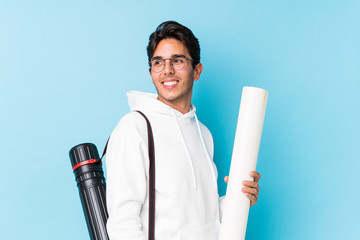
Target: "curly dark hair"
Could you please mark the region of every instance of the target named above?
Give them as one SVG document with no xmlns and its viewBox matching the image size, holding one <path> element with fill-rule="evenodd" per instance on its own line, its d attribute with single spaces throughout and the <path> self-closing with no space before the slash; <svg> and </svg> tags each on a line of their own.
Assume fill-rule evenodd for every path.
<svg viewBox="0 0 360 240">
<path fill-rule="evenodd" d="M 160 41 L 164 39 L 174 39 L 178 40 L 183 43 L 186 47 L 192 59 L 192 63 L 193 69 L 200 61 L 200 47 L 198 39 L 194 35 L 191 30 L 175 21 L 165 21 L 158 26 L 155 31 L 151 34 L 149 38 L 149 42 L 147 48 L 147 52 L 149 64 L 150 65 L 151 58 L 152 58 L 155 50 Z"/>
</svg>

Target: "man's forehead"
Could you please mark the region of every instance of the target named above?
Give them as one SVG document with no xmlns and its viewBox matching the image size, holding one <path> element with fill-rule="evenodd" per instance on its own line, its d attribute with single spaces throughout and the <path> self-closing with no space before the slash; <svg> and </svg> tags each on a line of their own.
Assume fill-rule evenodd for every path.
<svg viewBox="0 0 360 240">
<path fill-rule="evenodd" d="M 156 57 L 164 57 L 166 58 L 171 57 L 175 55 L 182 55 L 187 56 L 189 55 L 188 51 L 186 47 L 183 43 L 178 40 L 174 39 L 164 39 L 160 41 L 155 49 L 153 56 Z"/>
</svg>

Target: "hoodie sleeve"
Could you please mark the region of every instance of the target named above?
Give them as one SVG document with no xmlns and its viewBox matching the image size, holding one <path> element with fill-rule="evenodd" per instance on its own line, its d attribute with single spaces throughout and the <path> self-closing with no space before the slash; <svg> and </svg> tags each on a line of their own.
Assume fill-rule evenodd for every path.
<svg viewBox="0 0 360 240">
<path fill-rule="evenodd" d="M 122 118 L 112 134 L 108 146 L 106 161 L 107 179 L 106 199 L 109 216 L 107 223 L 107 228 L 108 234 L 111 240 L 146 240 L 142 229 L 141 210 L 146 198 L 147 184 L 146 182 L 148 165 L 147 132 L 145 120 L 138 113 L 129 113 Z"/>
</svg>

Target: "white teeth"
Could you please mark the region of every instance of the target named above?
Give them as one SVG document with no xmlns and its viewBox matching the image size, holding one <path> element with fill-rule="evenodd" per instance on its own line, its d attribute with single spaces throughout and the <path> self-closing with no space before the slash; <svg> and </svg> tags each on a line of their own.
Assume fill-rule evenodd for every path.
<svg viewBox="0 0 360 240">
<path fill-rule="evenodd" d="M 176 83 L 176 81 L 172 81 L 170 82 L 164 82 L 164 85 L 169 86 L 175 85 Z"/>
</svg>

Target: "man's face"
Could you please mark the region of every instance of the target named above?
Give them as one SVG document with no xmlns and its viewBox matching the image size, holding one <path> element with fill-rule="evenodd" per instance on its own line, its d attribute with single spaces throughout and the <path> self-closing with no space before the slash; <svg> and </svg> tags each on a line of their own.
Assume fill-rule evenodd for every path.
<svg viewBox="0 0 360 240">
<path fill-rule="evenodd" d="M 164 69 L 161 72 L 157 73 L 150 70 L 150 75 L 158 93 L 158 99 L 168 105 L 184 113 L 188 111 L 191 103 L 192 89 L 194 80 L 198 80 L 202 69 L 201 62 L 193 69 L 191 61 L 187 60 L 185 66 L 180 70 L 175 70 L 168 59 L 165 63 Z M 165 39 L 160 41 L 155 50 L 153 57 L 159 57 L 164 59 L 171 58 L 175 55 L 183 55 L 188 58 L 191 58 L 185 45 L 176 39 Z"/>
</svg>

